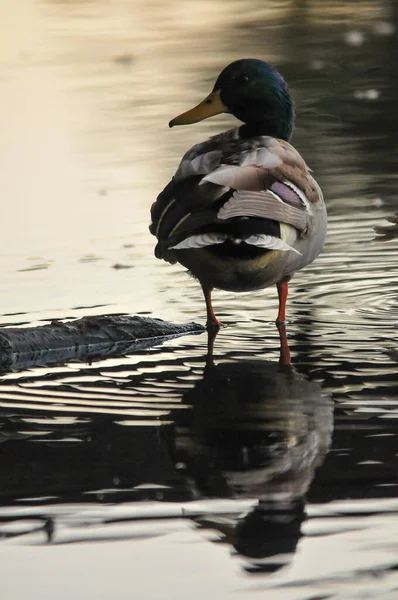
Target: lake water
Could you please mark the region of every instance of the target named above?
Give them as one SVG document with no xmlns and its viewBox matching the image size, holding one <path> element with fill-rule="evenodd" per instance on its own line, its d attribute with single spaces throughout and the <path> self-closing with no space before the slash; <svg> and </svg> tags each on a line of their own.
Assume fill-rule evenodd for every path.
<svg viewBox="0 0 398 600">
<path fill-rule="evenodd" d="M 265 598 L 271 600 L 398 599 L 398 351 L 398 240 L 375 243 L 373 227 L 398 209 L 397 182 L 397 4 L 386 1 L 283 0 L 112 1 L 1 0 L 0 9 L 0 191 L 3 210 L 1 222 L 1 325 L 39 325 L 55 319 L 117 313 L 143 314 L 171 321 L 204 323 L 205 313 L 200 287 L 181 268 L 156 261 L 148 228 L 150 205 L 171 176 L 183 152 L 193 144 L 232 125 L 234 118 L 224 115 L 191 127 L 168 130 L 168 120 L 203 98 L 225 64 L 244 56 L 261 57 L 277 65 L 289 82 L 298 108 L 294 144 L 307 160 L 324 191 L 330 215 L 328 241 L 321 257 L 293 279 L 288 305 L 288 334 L 293 367 L 278 366 L 277 297 L 275 289 L 246 294 L 214 292 L 215 312 L 227 326 L 216 338 L 213 364 L 206 364 L 206 334 L 178 338 L 122 358 L 3 373 L 0 382 L 0 575 L 4 600 L 28 597 L 106 599 Z"/>
</svg>

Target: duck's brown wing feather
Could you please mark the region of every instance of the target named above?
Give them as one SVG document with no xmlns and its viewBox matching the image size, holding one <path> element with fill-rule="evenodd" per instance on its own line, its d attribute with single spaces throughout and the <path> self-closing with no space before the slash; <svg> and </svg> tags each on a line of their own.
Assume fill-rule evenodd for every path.
<svg viewBox="0 0 398 600">
<path fill-rule="evenodd" d="M 306 164 L 298 152 L 286 142 L 265 136 L 243 140 L 239 139 L 239 130 L 235 129 L 195 146 L 185 154 L 174 177 L 158 197 L 151 210 L 152 222 L 150 230 L 159 240 L 156 250 L 156 256 L 175 262 L 175 252 L 168 249 L 203 228 L 225 225 L 228 219 L 245 216 L 271 220 L 292 225 L 304 236 L 308 227 L 311 204 L 319 202 L 322 198 L 321 190 L 311 175 Z"/>
</svg>

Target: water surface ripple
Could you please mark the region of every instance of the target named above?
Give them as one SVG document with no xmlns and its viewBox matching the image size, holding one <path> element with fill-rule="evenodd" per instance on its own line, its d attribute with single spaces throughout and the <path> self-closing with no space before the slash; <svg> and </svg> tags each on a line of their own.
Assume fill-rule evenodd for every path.
<svg viewBox="0 0 398 600">
<path fill-rule="evenodd" d="M 234 123 L 227 115 L 187 128 L 167 129 L 169 119 L 203 98 L 222 66 L 243 55 L 263 57 L 276 64 L 287 78 L 295 98 L 297 117 L 294 141 L 324 189 L 329 215 L 328 239 L 321 257 L 291 281 L 287 331 L 293 366 L 279 366 L 279 336 L 274 324 L 278 298 L 273 288 L 245 295 L 214 291 L 214 309 L 225 325 L 215 341 L 213 362 L 207 358 L 207 334 L 176 339 L 117 358 L 86 363 L 73 362 L 3 373 L 0 379 L 0 571 L 6 600 L 16 600 L 39 592 L 41 598 L 131 598 L 133 586 L 136 598 L 253 598 L 256 593 L 269 600 L 363 599 L 395 600 L 398 594 L 398 346 L 398 241 L 377 242 L 373 228 L 398 209 L 396 186 L 397 46 L 398 11 L 394 2 L 231 0 L 209 3 L 53 2 L 8 0 L 0 7 L 2 120 L 0 126 L 1 192 L 8 214 L 2 219 L 0 268 L 2 275 L 0 326 L 37 326 L 55 319 L 114 313 L 145 314 L 176 322 L 204 322 L 205 312 L 199 285 L 179 267 L 160 263 L 153 256 L 154 241 L 148 233 L 149 207 L 188 147 Z"/>
</svg>

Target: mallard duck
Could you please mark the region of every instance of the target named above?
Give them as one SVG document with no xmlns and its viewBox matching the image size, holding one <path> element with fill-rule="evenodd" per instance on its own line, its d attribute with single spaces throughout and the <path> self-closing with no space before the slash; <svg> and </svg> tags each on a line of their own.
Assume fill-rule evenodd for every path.
<svg viewBox="0 0 398 600">
<path fill-rule="evenodd" d="M 294 107 L 286 82 L 273 66 L 259 59 L 241 59 L 230 64 L 219 75 L 211 93 L 195 107 L 170 121 L 169 127 L 194 123 L 220 113 L 231 113 L 244 123 L 196 145 L 185 153 L 174 176 L 152 206 L 150 230 L 158 239 L 154 255 L 171 263 L 180 262 L 202 285 L 207 311 L 207 324 L 209 328 L 221 326 L 212 308 L 211 293 L 214 288 L 237 292 L 242 292 L 264 288 L 276 284 L 279 297 L 278 323 L 285 323 L 288 283 L 295 272 L 312 262 L 321 251 L 326 237 L 327 217 L 322 193 L 302 157 L 289 143 L 294 125 Z"/>
</svg>

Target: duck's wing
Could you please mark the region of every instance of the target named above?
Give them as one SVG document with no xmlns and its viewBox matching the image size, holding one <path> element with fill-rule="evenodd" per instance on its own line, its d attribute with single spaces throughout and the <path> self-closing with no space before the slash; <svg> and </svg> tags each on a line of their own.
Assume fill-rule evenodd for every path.
<svg viewBox="0 0 398 600">
<path fill-rule="evenodd" d="M 153 205 L 151 231 L 159 240 L 156 251 L 158 257 L 173 261 L 175 257 L 172 248 L 199 232 L 211 232 L 213 226 L 216 230 L 235 217 L 255 217 L 279 222 L 291 226 L 302 239 L 310 234 L 314 206 L 323 203 L 322 194 L 300 154 L 287 142 L 266 136 L 244 139 L 239 138 L 239 127 L 195 146 L 185 154 L 174 177 Z M 207 244 L 215 243 L 214 239 L 207 237 Z"/>
<path fill-rule="evenodd" d="M 195 227 L 199 228 L 213 222 L 216 215 L 214 207 L 222 196 L 229 191 L 229 187 L 211 183 L 201 186 L 199 185 L 205 176 L 214 171 L 222 164 L 225 149 L 239 141 L 239 129 L 235 128 L 213 137 L 204 142 L 197 144 L 185 153 L 173 178 L 159 195 L 151 208 L 151 217 L 150 232 L 157 237 L 159 241 L 155 249 L 155 255 L 171 262 L 176 262 L 174 254 L 168 248 L 184 239 Z M 189 230 L 183 226 L 186 219 L 190 219 Z"/>
</svg>

